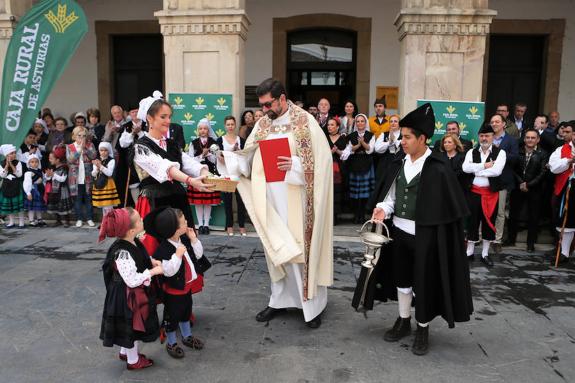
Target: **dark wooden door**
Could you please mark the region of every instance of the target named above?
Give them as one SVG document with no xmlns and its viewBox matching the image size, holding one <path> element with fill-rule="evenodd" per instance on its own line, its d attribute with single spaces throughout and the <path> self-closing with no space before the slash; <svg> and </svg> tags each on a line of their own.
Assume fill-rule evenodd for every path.
<svg viewBox="0 0 575 383">
<path fill-rule="evenodd" d="M 528 114 L 531 118 L 542 109 L 543 101 L 543 91 L 544 87 L 543 78 L 543 73 L 545 62 L 546 36 L 536 35 L 490 35 L 487 93 L 486 104 L 488 113 L 494 112 L 498 103 L 505 103 L 511 106 L 517 102 L 525 102 L 528 107 Z"/>
<path fill-rule="evenodd" d="M 152 94 L 154 90 L 163 90 L 163 41 L 161 33 L 151 35 L 118 35 L 112 37 L 113 61 L 113 103 L 120 105 L 125 108 L 131 105 L 138 105 L 139 100 Z"/>
</svg>

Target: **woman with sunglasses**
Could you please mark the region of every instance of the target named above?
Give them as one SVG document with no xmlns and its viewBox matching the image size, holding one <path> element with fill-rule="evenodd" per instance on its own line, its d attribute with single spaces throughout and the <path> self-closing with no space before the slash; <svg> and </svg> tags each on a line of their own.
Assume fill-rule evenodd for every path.
<svg viewBox="0 0 575 383">
<path fill-rule="evenodd" d="M 97 152 L 91 141 L 87 140 L 87 128 L 80 126 L 76 126 L 72 132 L 72 139 L 74 142 L 66 146 L 66 157 L 69 169 L 68 182 L 70 193 L 74 200 L 75 214 L 77 219 L 76 223 L 76 227 L 81 227 L 85 219 L 90 227 L 94 227 L 91 195 L 92 187 L 92 161 L 97 158 Z"/>
</svg>

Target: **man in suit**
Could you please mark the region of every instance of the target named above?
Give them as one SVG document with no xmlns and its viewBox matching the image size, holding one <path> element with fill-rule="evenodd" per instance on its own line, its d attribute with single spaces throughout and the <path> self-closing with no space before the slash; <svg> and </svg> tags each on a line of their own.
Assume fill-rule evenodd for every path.
<svg viewBox="0 0 575 383">
<path fill-rule="evenodd" d="M 458 122 L 453 120 L 448 122 L 446 128 L 446 134 L 455 134 L 459 139 L 464 148 L 464 153 L 472 149 L 473 145 L 472 141 L 464 139 L 460 135 L 460 127 Z M 437 140 L 434 145 L 434 151 L 440 151 L 441 140 Z"/>
<path fill-rule="evenodd" d="M 519 152 L 519 157 L 514 169 L 514 175 L 519 187 L 511 192 L 510 203 L 510 213 L 508 227 L 508 236 L 505 245 L 514 247 L 515 243 L 519 224 L 519 217 L 523 207 L 527 202 L 528 210 L 528 221 L 527 252 L 533 252 L 537 237 L 538 227 L 541 208 L 547 171 L 547 155 L 537 148 L 540 139 L 538 131 L 534 129 L 528 129 L 524 135 L 524 145 Z"/>
<path fill-rule="evenodd" d="M 515 187 L 515 180 L 513 170 L 518 159 L 518 143 L 516 139 L 505 132 L 505 120 L 503 116 L 499 114 L 495 114 L 490 119 L 490 124 L 494 130 L 493 145 L 499 149 L 505 151 L 506 155 L 506 162 L 501 175 L 501 180 L 502 188 L 499 192 L 499 199 L 496 223 L 495 221 L 496 233 L 495 240 L 493 243 L 493 250 L 498 254 L 501 250 L 501 243 L 504 231 L 505 217 L 505 211 L 508 197 L 510 193 Z"/>
<path fill-rule="evenodd" d="M 544 114 L 540 114 L 536 116 L 534 122 L 533 127 L 538 133 L 540 138 L 539 142 L 539 146 L 545 153 L 548 157 L 554 150 L 553 143 L 555 135 L 554 130 L 548 126 L 548 116 Z"/>
<path fill-rule="evenodd" d="M 514 122 L 509 118 L 510 110 L 509 111 L 509 106 L 507 104 L 501 103 L 502 104 L 498 104 L 496 109 L 496 113 L 501 115 L 505 118 L 506 125 L 505 129 L 506 133 L 517 139 L 521 136 L 518 129 Z"/>
<path fill-rule="evenodd" d="M 513 116 L 511 119 L 519 130 L 520 136 L 522 136 L 524 131 L 533 126 L 532 122 L 527 119 L 526 115 L 527 109 L 527 105 L 522 102 L 517 102 L 514 107 L 514 111 Z"/>
<path fill-rule="evenodd" d="M 318 103 L 317 109 L 318 108 L 317 120 L 320 126 L 326 135 L 327 136 L 329 135 L 327 129 L 327 123 L 331 116 L 330 111 L 330 102 L 325 98 L 321 98 Z"/>
<path fill-rule="evenodd" d="M 170 123 L 169 132 L 169 134 L 167 138 L 170 138 L 174 140 L 182 150 L 184 149 L 186 144 L 184 135 L 183 128 L 182 126 L 176 123 Z"/>
</svg>

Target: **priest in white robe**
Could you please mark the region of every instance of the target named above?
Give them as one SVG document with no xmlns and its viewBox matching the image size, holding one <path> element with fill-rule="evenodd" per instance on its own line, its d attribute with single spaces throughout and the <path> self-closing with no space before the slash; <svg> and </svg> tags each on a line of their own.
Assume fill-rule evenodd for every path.
<svg viewBox="0 0 575 383">
<path fill-rule="evenodd" d="M 327 289 L 333 282 L 333 180 L 332 157 L 325 135 L 312 115 L 287 100 L 284 86 L 277 80 L 267 79 L 258 86 L 256 93 L 265 116 L 257 122 L 242 151 L 222 152 L 218 165 L 219 173 L 239 179 L 238 188 L 247 210 L 264 247 L 271 283 L 271 295 L 267 308 L 257 314 L 256 321 L 268 322 L 279 312 L 289 308 L 303 309 L 304 320 L 310 328 L 318 328 L 321 323 L 321 315 L 327 304 Z M 291 157 L 277 157 L 277 167 L 286 172 L 284 181 L 266 182 L 259 141 L 288 137 Z"/>
</svg>

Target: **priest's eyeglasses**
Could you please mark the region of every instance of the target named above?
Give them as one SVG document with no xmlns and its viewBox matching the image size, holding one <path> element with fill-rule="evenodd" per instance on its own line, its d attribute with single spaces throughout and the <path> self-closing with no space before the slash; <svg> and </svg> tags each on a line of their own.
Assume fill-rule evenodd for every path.
<svg viewBox="0 0 575 383">
<path fill-rule="evenodd" d="M 277 98 L 272 98 L 272 100 L 267 102 L 261 103 L 259 103 L 260 108 L 268 108 L 268 109 L 272 107 L 273 102 L 277 100 Z"/>
</svg>

